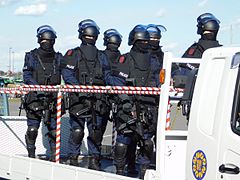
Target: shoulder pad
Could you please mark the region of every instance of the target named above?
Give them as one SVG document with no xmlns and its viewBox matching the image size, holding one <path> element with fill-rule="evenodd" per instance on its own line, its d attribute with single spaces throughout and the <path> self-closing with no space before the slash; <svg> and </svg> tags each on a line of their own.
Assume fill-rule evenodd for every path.
<svg viewBox="0 0 240 180">
<path fill-rule="evenodd" d="M 122 64 L 124 63 L 126 58 L 124 57 L 126 56 L 122 55 L 119 57 L 119 63 Z"/>
<path fill-rule="evenodd" d="M 188 55 L 193 55 L 195 52 L 197 48 L 197 46 L 193 45 L 195 46 L 190 47 L 187 52 Z"/>
<path fill-rule="evenodd" d="M 31 54 L 37 54 L 38 51 L 36 47 L 35 49 L 32 50 L 28 53 Z"/>
<path fill-rule="evenodd" d="M 68 50 L 66 54 L 68 55 L 66 56 L 72 56 L 73 52 L 73 50 L 71 49 L 69 50 Z"/>
<path fill-rule="evenodd" d="M 193 55 L 196 49 L 197 48 L 190 48 L 188 51 L 188 55 Z"/>
</svg>

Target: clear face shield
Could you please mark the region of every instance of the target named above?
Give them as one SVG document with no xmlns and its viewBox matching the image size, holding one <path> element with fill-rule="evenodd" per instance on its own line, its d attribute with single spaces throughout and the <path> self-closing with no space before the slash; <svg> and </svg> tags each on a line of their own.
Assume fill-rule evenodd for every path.
<svg viewBox="0 0 240 180">
<path fill-rule="evenodd" d="M 81 21 L 78 26 L 80 30 L 81 29 L 84 29 L 90 26 L 96 27 L 96 28 L 99 32 L 100 29 L 98 25 L 92 20 L 91 19 L 88 19 Z"/>
<path fill-rule="evenodd" d="M 151 48 L 151 49 L 156 50 L 160 47 L 160 42 L 161 36 L 162 38 L 161 32 L 165 32 L 168 30 L 162 25 L 149 24 L 147 27 L 148 33 L 149 31 L 150 39 L 149 44 Z"/>
<path fill-rule="evenodd" d="M 115 44 L 119 45 L 117 46 L 119 47 L 122 41 L 122 35 L 115 29 L 109 29 L 104 32 L 104 36 L 103 41 L 104 39 L 104 44 L 102 44 L 106 46 L 110 43 Z"/>
<path fill-rule="evenodd" d="M 37 37 L 38 37 L 42 34 L 46 32 L 52 32 L 53 33 L 55 37 L 54 38 L 58 37 L 56 36 L 56 32 L 51 26 L 47 25 L 42 25 L 44 26 L 40 26 L 37 30 Z"/>
<path fill-rule="evenodd" d="M 213 14 L 209 13 L 205 13 L 201 15 L 197 18 L 197 23 L 199 24 L 200 23 L 204 24 L 211 20 L 213 20 L 217 21 L 218 24 L 220 24 L 220 22 Z"/>
<path fill-rule="evenodd" d="M 118 35 L 122 40 L 122 35 L 115 29 L 109 29 L 105 31 L 104 33 L 104 37 L 107 36 L 105 37 L 109 37 L 113 35 Z"/>
</svg>

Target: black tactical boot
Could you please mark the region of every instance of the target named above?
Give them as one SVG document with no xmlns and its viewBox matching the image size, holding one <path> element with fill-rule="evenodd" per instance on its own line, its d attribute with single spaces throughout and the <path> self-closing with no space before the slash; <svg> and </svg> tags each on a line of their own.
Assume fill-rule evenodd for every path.
<svg viewBox="0 0 240 180">
<path fill-rule="evenodd" d="M 130 177 L 134 177 L 138 175 L 138 172 L 135 167 L 135 163 L 134 165 L 130 164 L 129 164 L 127 168 L 127 175 Z"/>
<path fill-rule="evenodd" d="M 144 177 L 145 173 L 149 166 L 147 165 L 141 165 L 140 170 L 140 176 L 139 177 L 140 179 L 144 179 Z"/>
<path fill-rule="evenodd" d="M 101 170 L 100 165 L 100 163 L 99 158 L 95 157 L 90 157 L 89 159 L 89 163 L 88 167 L 89 169 L 98 170 L 100 171 Z"/>
<path fill-rule="evenodd" d="M 75 166 L 79 166 L 78 159 L 78 155 L 74 155 L 69 157 L 70 163 L 70 165 Z"/>
<path fill-rule="evenodd" d="M 28 157 L 33 158 L 35 158 L 35 149 L 37 148 L 28 146 L 27 145 Z"/>
<path fill-rule="evenodd" d="M 116 174 L 120 175 L 124 175 L 124 166 L 116 166 Z"/>
<path fill-rule="evenodd" d="M 57 148 L 53 147 L 51 149 L 51 154 L 49 160 L 50 161 L 55 162 L 56 160 L 56 149 Z"/>
</svg>

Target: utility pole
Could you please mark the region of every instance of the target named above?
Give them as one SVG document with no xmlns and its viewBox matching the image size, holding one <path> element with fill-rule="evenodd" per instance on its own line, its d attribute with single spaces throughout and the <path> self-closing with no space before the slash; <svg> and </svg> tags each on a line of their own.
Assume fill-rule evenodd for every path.
<svg viewBox="0 0 240 180">
<path fill-rule="evenodd" d="M 14 65 L 14 53 L 16 52 L 12 51 L 12 72 L 14 75 L 14 68 L 15 70 Z"/>
<path fill-rule="evenodd" d="M 9 73 L 11 73 L 11 55 L 12 49 L 13 48 L 9 47 Z"/>
</svg>

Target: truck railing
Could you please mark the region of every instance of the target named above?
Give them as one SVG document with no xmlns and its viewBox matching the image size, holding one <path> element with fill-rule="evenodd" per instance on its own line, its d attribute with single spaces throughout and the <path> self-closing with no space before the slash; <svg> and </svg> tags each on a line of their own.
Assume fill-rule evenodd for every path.
<svg viewBox="0 0 240 180">
<path fill-rule="evenodd" d="M 150 172 L 145 175 L 149 177 L 146 179 L 150 179 L 154 177 L 155 177 L 156 180 L 161 180 L 165 179 L 165 173 L 164 175 L 165 169 L 165 161 L 166 137 L 165 122 L 161 119 L 165 119 L 167 115 L 167 107 L 169 100 L 169 92 L 171 80 L 171 71 L 172 63 L 189 63 L 200 64 L 201 60 L 202 59 L 186 58 L 173 58 L 173 54 L 169 52 L 165 52 L 164 54 L 163 69 L 165 69 L 165 80 L 164 84 L 161 85 L 161 94 L 160 98 L 158 116 L 157 133 L 157 137 L 158 139 L 156 147 L 156 171 L 152 171 Z"/>
<path fill-rule="evenodd" d="M 173 58 L 171 53 L 166 52 L 164 56 L 164 62 L 163 67 L 166 71 L 165 79 L 165 83 L 160 88 L 146 87 L 140 87 L 118 86 L 68 86 L 70 85 L 62 86 L 53 86 L 31 85 L 25 85 L 14 88 L 0 88 L 0 93 L 7 94 L 11 93 L 18 94 L 26 94 L 30 91 L 37 91 L 58 92 L 58 99 L 61 100 L 62 92 L 77 92 L 100 93 L 123 94 L 137 94 L 160 95 L 161 93 L 160 99 L 158 115 L 157 136 L 156 164 L 156 171 L 148 171 L 151 173 L 146 173 L 145 178 L 150 179 L 154 175 L 154 179 L 159 180 L 164 178 L 165 160 L 165 148 L 166 148 L 165 144 L 166 136 L 171 133 L 166 133 L 166 121 L 162 121 L 162 119 L 166 119 L 167 115 L 167 110 L 169 99 L 169 92 L 184 92 L 180 89 L 175 89 L 170 86 L 171 72 L 171 67 L 172 63 L 199 63 L 200 61 L 199 59 L 179 58 Z M 58 137 L 56 145 L 57 149 L 59 149 L 60 144 L 60 132 L 61 120 L 61 116 L 60 112 L 57 114 L 58 118 L 57 125 L 58 123 L 57 132 L 57 137 Z M 58 103 L 58 112 L 61 108 L 61 104 L 59 100 Z M 182 135 L 180 134 L 176 136 L 182 137 Z M 58 156 L 60 152 L 58 150 L 57 154 Z M 57 159 L 59 163 L 59 157 L 55 159 Z"/>
</svg>

